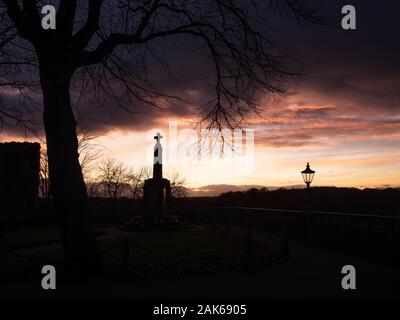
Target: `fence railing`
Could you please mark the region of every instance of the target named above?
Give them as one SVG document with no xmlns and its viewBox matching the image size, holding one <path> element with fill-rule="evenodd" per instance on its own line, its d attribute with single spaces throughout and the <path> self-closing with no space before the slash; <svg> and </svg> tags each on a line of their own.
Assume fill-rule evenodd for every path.
<svg viewBox="0 0 400 320">
<path fill-rule="evenodd" d="M 341 228 L 362 230 L 370 232 L 381 232 L 400 233 L 400 217 L 396 216 L 378 215 L 369 214 L 349 213 L 332 212 L 322 211 L 312 211 L 308 219 L 315 223 Z M 297 220 L 307 217 L 305 212 L 300 210 L 286 209 L 260 208 L 258 207 L 199 207 L 195 208 L 189 208 L 181 209 L 182 213 L 184 211 L 193 210 L 197 212 L 207 212 L 224 213 L 224 215 L 232 213 L 256 213 L 261 214 L 263 213 L 293 217 Z"/>
</svg>

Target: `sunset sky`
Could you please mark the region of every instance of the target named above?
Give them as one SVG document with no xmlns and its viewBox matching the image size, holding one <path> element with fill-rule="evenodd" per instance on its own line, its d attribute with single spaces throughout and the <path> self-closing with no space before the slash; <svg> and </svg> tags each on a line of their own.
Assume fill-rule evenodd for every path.
<svg viewBox="0 0 400 320">
<path fill-rule="evenodd" d="M 114 107 L 106 108 L 97 106 L 93 99 L 87 99 L 80 108 L 87 110 L 90 124 L 108 131 L 97 142 L 105 146 L 107 152 L 129 165 L 136 167 L 151 165 L 150 151 L 154 144 L 153 135 L 159 131 L 163 134 L 165 173 L 179 171 L 193 188 L 211 185 L 240 185 L 291 186 L 303 184 L 300 172 L 309 160 L 316 173 L 313 185 L 368 187 L 400 186 L 400 43 L 398 39 L 398 20 L 399 4 L 395 1 L 388 1 L 378 6 L 376 1 L 351 1 L 357 10 L 357 31 L 345 31 L 330 27 L 303 25 L 299 26 L 292 22 L 273 23 L 268 28 L 269 35 L 289 47 L 296 60 L 296 67 L 304 73 L 303 77 L 292 83 L 287 84 L 293 94 L 277 98 L 261 97 L 260 102 L 263 107 L 263 118 L 251 116 L 247 127 L 255 130 L 254 165 L 242 170 L 244 160 L 237 154 L 233 156 L 227 151 L 223 160 L 216 157 L 211 161 L 201 158 L 172 160 L 170 142 L 174 139 L 169 131 L 169 121 L 177 121 L 178 146 L 189 140 L 183 129 L 191 129 L 198 120 L 196 109 L 209 94 L 209 87 L 204 84 L 208 65 L 201 48 L 193 48 L 183 39 L 176 39 L 176 45 L 164 47 L 161 43 L 159 49 L 173 67 L 176 78 L 172 78 L 155 64 L 150 70 L 155 76 L 157 82 L 165 91 L 185 97 L 185 101 L 165 105 L 163 110 L 141 109 L 132 115 Z M 0 134 L 0 141 L 21 140 L 35 140 L 31 137 L 8 125 Z M 339 13 L 345 1 L 334 1 L 329 10 Z M 39 120 L 41 111 L 40 105 L 32 109 L 32 117 Z"/>
</svg>

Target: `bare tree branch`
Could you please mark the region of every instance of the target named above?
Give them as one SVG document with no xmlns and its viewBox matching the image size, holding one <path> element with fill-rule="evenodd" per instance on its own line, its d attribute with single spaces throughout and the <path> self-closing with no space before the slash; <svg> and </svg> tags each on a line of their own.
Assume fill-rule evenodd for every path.
<svg viewBox="0 0 400 320">
<path fill-rule="evenodd" d="M 156 97 L 161 96 L 167 99 L 175 99 L 180 97 L 163 93 L 141 75 L 139 63 L 146 64 L 145 57 L 161 39 L 165 40 L 175 37 L 195 38 L 203 43 L 214 66 L 214 97 L 200 106 L 198 110 L 209 128 L 237 127 L 246 122 L 248 113 L 260 114 L 260 107 L 257 102 L 260 94 L 281 94 L 286 92 L 287 88 L 286 82 L 298 74 L 289 68 L 290 58 L 270 39 L 258 29 L 262 12 L 284 16 L 299 23 L 303 21 L 324 24 L 327 20 L 319 15 L 309 1 L 287 0 L 251 1 L 247 3 L 231 0 L 211 0 L 201 1 L 187 0 L 171 1 L 165 0 L 139 1 L 119 0 L 113 4 L 104 0 L 87 0 L 87 19 L 80 23 L 78 31 L 73 35 L 77 12 L 83 8 L 76 0 L 61 0 L 58 12 L 58 28 L 57 33 L 61 35 L 60 39 L 46 39 L 50 41 L 64 41 L 60 50 L 66 51 L 64 64 L 72 67 L 72 73 L 85 74 L 86 85 L 81 88 L 89 88 L 89 81 L 94 84 L 100 92 L 106 90 L 119 106 L 131 112 L 121 101 L 120 91 L 122 86 L 130 103 L 135 101 L 158 108 Z M 38 13 L 35 0 L 24 0 L 22 10 L 16 1 L 3 0 L 9 15 L 20 35 L 40 47 L 43 41 L 38 35 L 44 35 L 36 27 L 38 23 Z M 105 11 L 105 2 L 110 15 L 109 19 Z M 15 36 L 6 41 L 13 42 Z"/>
<path fill-rule="evenodd" d="M 82 28 L 74 35 L 73 40 L 73 46 L 78 49 L 84 49 L 88 44 L 91 39 L 99 29 L 100 21 L 100 15 L 102 7 L 104 0 L 89 0 L 89 4 L 88 17 L 86 22 Z"/>
</svg>

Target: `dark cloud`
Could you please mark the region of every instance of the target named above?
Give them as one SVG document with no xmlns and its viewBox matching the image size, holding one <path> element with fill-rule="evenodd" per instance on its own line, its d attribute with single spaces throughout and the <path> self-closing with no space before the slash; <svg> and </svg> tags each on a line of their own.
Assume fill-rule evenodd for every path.
<svg viewBox="0 0 400 320">
<path fill-rule="evenodd" d="M 289 86 L 299 94 L 283 100 L 279 108 L 270 104 L 265 104 L 267 114 L 274 129 L 265 126 L 265 135 L 277 128 L 288 130 L 279 134 L 272 133 L 273 146 L 299 146 L 309 143 L 318 135 L 328 136 L 334 133 L 349 134 L 355 131 L 357 120 L 365 129 L 368 127 L 377 129 L 373 133 L 398 130 L 398 121 L 390 118 L 400 116 L 400 43 L 397 39 L 399 2 L 390 0 L 383 2 L 368 0 L 353 0 L 352 4 L 357 8 L 357 31 L 344 31 L 339 28 L 291 23 L 285 19 L 269 24 L 266 32 L 276 40 L 289 47 L 296 61 L 297 70 L 304 71 L 305 76 Z M 212 68 L 204 47 L 195 46 L 184 37 L 178 37 L 168 45 L 161 41 L 156 51 L 171 67 L 173 76 L 159 63 L 152 59 L 149 71 L 154 82 L 161 90 L 169 94 L 181 96 L 185 101 L 164 102 L 162 110 L 149 106 L 126 102 L 126 108 L 132 110 L 130 114 L 112 104 L 103 103 L 92 96 L 81 102 L 81 108 L 87 116 L 86 120 L 93 126 L 97 126 L 107 129 L 140 130 L 159 125 L 162 120 L 168 118 L 200 117 L 198 106 L 209 100 L 213 93 L 210 72 Z M 340 0 L 319 2 L 320 7 L 326 12 L 333 12 L 339 22 L 341 7 L 348 2 Z M 30 116 L 35 119 L 41 119 L 41 107 L 30 109 Z"/>
<path fill-rule="evenodd" d="M 300 118 L 319 119 L 333 117 L 364 117 L 368 115 L 398 115 L 400 111 L 400 60 L 397 56 L 400 52 L 400 42 L 396 41 L 397 15 L 400 4 L 396 1 L 388 1 L 379 4 L 375 1 L 359 0 L 351 2 L 357 8 L 357 31 L 345 31 L 339 28 L 310 25 L 298 25 L 283 19 L 276 28 L 277 32 L 271 36 L 285 45 L 289 46 L 296 61 L 297 70 L 304 71 L 304 76 L 290 86 L 299 93 L 296 105 L 326 106 L 318 109 L 297 108 L 295 116 Z M 170 45 L 160 44 L 158 51 L 172 67 L 173 77 L 155 62 L 150 71 L 155 75 L 156 83 L 162 90 L 170 94 L 182 96 L 186 102 L 173 102 L 160 111 L 150 107 L 144 108 L 136 108 L 137 113 L 129 116 L 118 110 L 114 110 L 111 115 L 99 115 L 106 125 L 127 128 L 138 128 L 147 127 L 157 122 L 157 118 L 174 117 L 188 117 L 199 116 L 197 107 L 212 97 L 213 90 L 209 77 L 211 68 L 204 48 L 195 46 L 185 38 L 178 38 Z M 324 12 L 331 12 L 338 17 L 338 25 L 342 6 L 349 3 L 340 0 L 320 5 Z M 283 117 L 287 111 L 280 109 L 274 118 Z M 272 107 L 266 104 L 267 109 Z"/>
</svg>

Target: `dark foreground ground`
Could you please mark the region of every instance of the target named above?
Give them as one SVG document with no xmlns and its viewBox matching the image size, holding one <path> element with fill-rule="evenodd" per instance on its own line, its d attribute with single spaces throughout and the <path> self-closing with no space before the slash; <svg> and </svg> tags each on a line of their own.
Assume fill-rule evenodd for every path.
<svg viewBox="0 0 400 320">
<path fill-rule="evenodd" d="M 400 268 L 383 263 L 327 249 L 300 244 L 296 242 L 290 242 L 291 257 L 288 261 L 270 266 L 264 270 L 253 272 L 236 272 L 209 274 L 187 275 L 168 277 L 156 277 L 144 279 L 115 277 L 111 278 L 93 279 L 85 283 L 79 283 L 64 279 L 58 279 L 56 290 L 46 291 L 41 289 L 40 280 L 21 283 L 5 284 L 0 289 L 0 298 L 5 299 L 143 299 L 159 299 L 163 300 L 182 299 L 293 299 L 400 299 Z M 341 288 L 341 270 L 344 265 L 354 265 L 357 272 L 357 289 L 346 291 Z"/>
</svg>

